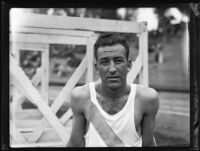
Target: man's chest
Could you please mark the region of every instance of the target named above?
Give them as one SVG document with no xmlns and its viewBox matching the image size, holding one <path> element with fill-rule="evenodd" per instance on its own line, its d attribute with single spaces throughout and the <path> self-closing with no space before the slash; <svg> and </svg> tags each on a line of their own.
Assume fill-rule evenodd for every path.
<svg viewBox="0 0 200 151">
<path fill-rule="evenodd" d="M 128 99 L 128 95 L 126 95 L 122 97 L 113 99 L 107 98 L 97 94 L 97 101 L 101 108 L 107 113 L 111 115 L 115 114 L 122 110 L 126 104 Z"/>
</svg>

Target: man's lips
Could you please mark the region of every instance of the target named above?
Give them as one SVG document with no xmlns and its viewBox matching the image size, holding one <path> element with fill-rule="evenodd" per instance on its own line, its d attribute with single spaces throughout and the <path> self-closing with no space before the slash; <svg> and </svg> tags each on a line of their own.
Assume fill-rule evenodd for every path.
<svg viewBox="0 0 200 151">
<path fill-rule="evenodd" d="M 117 79 L 121 77 L 118 76 L 108 76 L 107 79 Z"/>
</svg>

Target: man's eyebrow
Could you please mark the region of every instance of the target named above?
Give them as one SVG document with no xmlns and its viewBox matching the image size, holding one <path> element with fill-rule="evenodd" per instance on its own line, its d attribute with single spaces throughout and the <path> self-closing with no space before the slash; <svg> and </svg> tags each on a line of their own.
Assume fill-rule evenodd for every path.
<svg viewBox="0 0 200 151">
<path fill-rule="evenodd" d="M 103 57 L 99 58 L 99 60 L 105 60 L 109 58 L 106 57 Z"/>
</svg>

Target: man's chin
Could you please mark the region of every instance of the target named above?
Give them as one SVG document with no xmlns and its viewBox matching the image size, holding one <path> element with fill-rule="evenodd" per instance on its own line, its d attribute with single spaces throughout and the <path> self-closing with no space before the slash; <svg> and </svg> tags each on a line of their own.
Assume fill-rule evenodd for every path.
<svg viewBox="0 0 200 151">
<path fill-rule="evenodd" d="M 120 88 L 120 84 L 118 83 L 107 83 L 108 88 L 110 88 L 110 89 L 115 91 L 119 89 Z"/>
</svg>

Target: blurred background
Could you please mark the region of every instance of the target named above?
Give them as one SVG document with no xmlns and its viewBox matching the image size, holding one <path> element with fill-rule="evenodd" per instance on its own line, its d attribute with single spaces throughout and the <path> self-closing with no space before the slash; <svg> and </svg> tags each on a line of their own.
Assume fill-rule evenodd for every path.
<svg viewBox="0 0 200 151">
<path fill-rule="evenodd" d="M 189 72 L 188 25 L 190 20 L 189 15 L 189 8 L 185 5 L 177 7 L 166 7 L 144 8 L 29 8 L 31 9 L 25 8 L 11 9 L 11 14 L 17 12 L 34 13 L 38 14 L 55 15 L 81 17 L 122 20 L 139 22 L 142 21 L 147 21 L 148 26 L 149 75 L 149 85 L 154 88 L 159 92 L 160 102 L 160 107 L 156 119 L 155 135 L 158 146 L 189 146 L 190 142 L 190 93 Z M 78 66 L 86 52 L 86 46 L 78 45 L 70 45 L 50 44 L 50 52 L 49 89 L 50 99 L 54 99 Z M 30 51 L 22 50 L 20 53 L 20 65 L 28 76 L 31 78 L 34 74 L 36 70 L 41 64 L 41 53 L 37 51 Z M 138 51 L 138 36 L 131 34 L 124 34 L 128 41 L 130 46 L 130 59 L 134 60 L 136 58 Z M 23 108 L 37 108 L 27 100 L 25 100 L 22 105 Z M 63 105 L 59 111 L 57 116 L 60 116 L 68 109 L 69 105 Z M 83 85 L 85 79 L 83 76 L 79 81 L 77 85 Z M 97 74 L 95 74 L 94 79 L 98 78 Z"/>
</svg>

